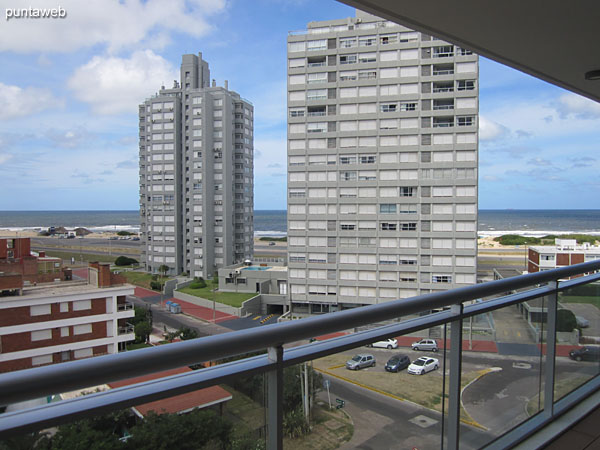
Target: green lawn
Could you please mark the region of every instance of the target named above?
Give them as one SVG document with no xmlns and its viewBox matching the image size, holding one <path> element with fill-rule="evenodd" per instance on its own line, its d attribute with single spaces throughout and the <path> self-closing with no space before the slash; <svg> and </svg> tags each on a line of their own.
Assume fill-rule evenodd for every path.
<svg viewBox="0 0 600 450">
<path fill-rule="evenodd" d="M 600 307 L 600 298 L 596 296 L 571 296 L 559 294 L 558 301 L 562 303 L 582 303 L 591 304 L 597 307 Z"/>
<path fill-rule="evenodd" d="M 187 287 L 179 289 L 179 291 L 190 295 L 213 301 L 213 297 L 216 302 L 235 307 L 241 307 L 243 302 L 257 295 L 256 293 L 241 293 L 217 291 L 213 293 L 209 284 L 208 286 L 204 288 L 194 289 Z"/>
<path fill-rule="evenodd" d="M 81 253 L 74 251 L 65 251 L 47 250 L 46 255 L 48 256 L 61 258 L 66 264 L 70 265 L 71 261 L 71 257 L 75 259 L 75 263 L 82 262 L 107 262 L 114 263 L 117 256 L 113 256 L 105 254 Z"/>
<path fill-rule="evenodd" d="M 152 274 L 146 272 L 130 271 L 123 271 L 118 274 L 127 279 L 128 283 L 149 289 L 151 289 L 150 284 L 152 280 Z M 170 279 L 168 278 L 164 278 L 164 283 Z M 161 277 L 159 274 L 159 282 Z"/>
</svg>

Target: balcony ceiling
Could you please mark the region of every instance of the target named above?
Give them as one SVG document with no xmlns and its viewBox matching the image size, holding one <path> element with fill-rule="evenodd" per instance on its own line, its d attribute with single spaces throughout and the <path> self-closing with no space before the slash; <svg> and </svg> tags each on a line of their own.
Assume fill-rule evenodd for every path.
<svg viewBox="0 0 600 450">
<path fill-rule="evenodd" d="M 593 0 L 566 1 L 562 0 L 464 0 L 453 2 L 438 0 L 339 0 L 342 2 L 376 15 L 432 35 L 472 50 L 479 54 L 596 101 L 600 101 L 600 81 L 585 80 L 584 73 L 593 70 L 600 70 L 600 2 Z"/>
</svg>

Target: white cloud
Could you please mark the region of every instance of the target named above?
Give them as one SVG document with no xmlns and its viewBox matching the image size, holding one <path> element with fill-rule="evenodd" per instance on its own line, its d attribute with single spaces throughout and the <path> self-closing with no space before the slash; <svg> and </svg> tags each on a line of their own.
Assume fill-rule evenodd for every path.
<svg viewBox="0 0 600 450">
<path fill-rule="evenodd" d="M 79 126 L 74 128 L 66 130 L 62 130 L 50 129 L 45 133 L 45 137 L 51 141 L 56 146 L 66 148 L 76 148 L 85 143 L 89 144 L 94 136 L 83 127 Z"/>
<path fill-rule="evenodd" d="M 22 88 L 14 85 L 7 85 L 0 82 L 0 105 L 3 105 L 0 109 L 0 120 L 6 120 L 35 114 L 49 108 L 62 107 L 62 100 L 55 99 L 50 90 L 46 89 L 31 87 Z"/>
<path fill-rule="evenodd" d="M 137 106 L 150 94 L 156 91 L 161 84 L 170 85 L 174 79 L 179 79 L 179 74 L 168 61 L 150 50 L 134 52 L 129 59 L 109 56 L 96 56 L 88 63 L 78 68 L 68 82 L 68 86 L 75 92 L 76 98 L 90 104 L 95 112 L 100 114 L 137 113 Z"/>
<path fill-rule="evenodd" d="M 0 51 L 13 51 L 21 53 L 40 52 L 69 52 L 99 44 L 108 46 L 111 51 L 134 46 L 146 41 L 146 47 L 152 44 L 161 45 L 166 44 L 170 32 L 184 33 L 197 38 L 211 30 L 212 26 L 208 20 L 209 16 L 225 10 L 226 0 L 174 0 L 170 1 L 156 0 L 129 0 L 125 2 L 110 0 L 61 0 L 60 5 L 66 12 L 66 17 L 61 19 L 40 19 L 22 18 L 5 21 L 0 29 Z M 46 0 L 30 0 L 26 6 L 36 8 L 58 7 L 58 3 L 50 6 Z M 20 7 L 20 2 L 0 0 L 0 11 Z M 157 41 L 152 40 L 154 36 L 158 37 Z"/>
<path fill-rule="evenodd" d="M 559 97 L 556 107 L 559 116 L 564 119 L 572 115 L 579 119 L 596 119 L 600 118 L 600 104 L 584 97 L 572 93 L 568 93 Z"/>
<path fill-rule="evenodd" d="M 510 132 L 507 128 L 500 124 L 496 122 L 490 120 L 480 115 L 479 122 L 479 136 L 480 140 L 494 140 L 499 139 L 506 136 Z"/>
</svg>

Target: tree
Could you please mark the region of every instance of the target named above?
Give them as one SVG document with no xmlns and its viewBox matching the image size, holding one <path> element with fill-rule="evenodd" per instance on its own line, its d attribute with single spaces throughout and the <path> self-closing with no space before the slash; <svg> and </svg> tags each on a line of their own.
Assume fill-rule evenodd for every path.
<svg viewBox="0 0 600 450">
<path fill-rule="evenodd" d="M 152 331 L 152 325 L 147 321 L 143 321 L 136 324 L 134 328 L 134 332 L 136 337 L 136 341 L 144 343 L 148 341 L 149 336 Z"/>
<path fill-rule="evenodd" d="M 184 327 L 179 330 L 180 334 L 182 340 L 185 340 L 194 339 L 198 337 L 198 332 L 194 329 L 188 327 Z"/>
<path fill-rule="evenodd" d="M 5 440 L 0 441 L 0 450 L 51 450 L 51 442 L 48 436 L 42 432 L 34 432 L 5 439 Z"/>
<path fill-rule="evenodd" d="M 565 309 L 559 309 L 557 312 L 557 332 L 570 332 L 577 327 L 577 323 L 575 315 L 571 310 Z"/>
<path fill-rule="evenodd" d="M 162 277 L 166 277 L 167 272 L 170 270 L 169 266 L 163 264 L 158 267 L 158 271 L 164 276 Z"/>
<path fill-rule="evenodd" d="M 230 448 L 232 424 L 212 411 L 208 410 L 195 410 L 185 414 L 163 414 L 159 415 L 152 413 L 148 414 L 144 419 L 130 430 L 131 436 L 127 442 L 127 449 L 144 450 L 160 450 L 177 449 L 182 450 L 204 448 Z"/>
<path fill-rule="evenodd" d="M 129 320 L 131 324 L 135 325 L 140 322 L 146 321 L 147 322 L 151 322 L 151 311 L 148 309 L 144 307 L 138 306 L 134 306 L 135 316 Z"/>
<path fill-rule="evenodd" d="M 135 265 L 139 264 L 137 260 L 136 259 L 125 256 L 120 256 L 116 258 L 115 263 L 116 266 L 122 266 Z"/>
</svg>

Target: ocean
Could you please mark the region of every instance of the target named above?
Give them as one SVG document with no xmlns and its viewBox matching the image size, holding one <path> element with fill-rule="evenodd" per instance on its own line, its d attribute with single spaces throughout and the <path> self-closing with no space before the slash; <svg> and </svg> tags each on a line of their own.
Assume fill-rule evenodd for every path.
<svg viewBox="0 0 600 450">
<path fill-rule="evenodd" d="M 531 236 L 541 236 L 549 234 L 584 233 L 600 235 L 600 210 L 479 210 L 479 236 L 496 236 L 509 233 Z M 50 226 L 63 226 L 68 228 L 83 227 L 93 232 L 126 230 L 131 231 L 139 230 L 139 212 L 134 211 L 0 211 L 0 229 L 9 229 L 13 230 L 46 228 Z M 286 236 L 287 211 L 283 210 L 256 210 L 254 216 L 255 236 Z"/>
</svg>

